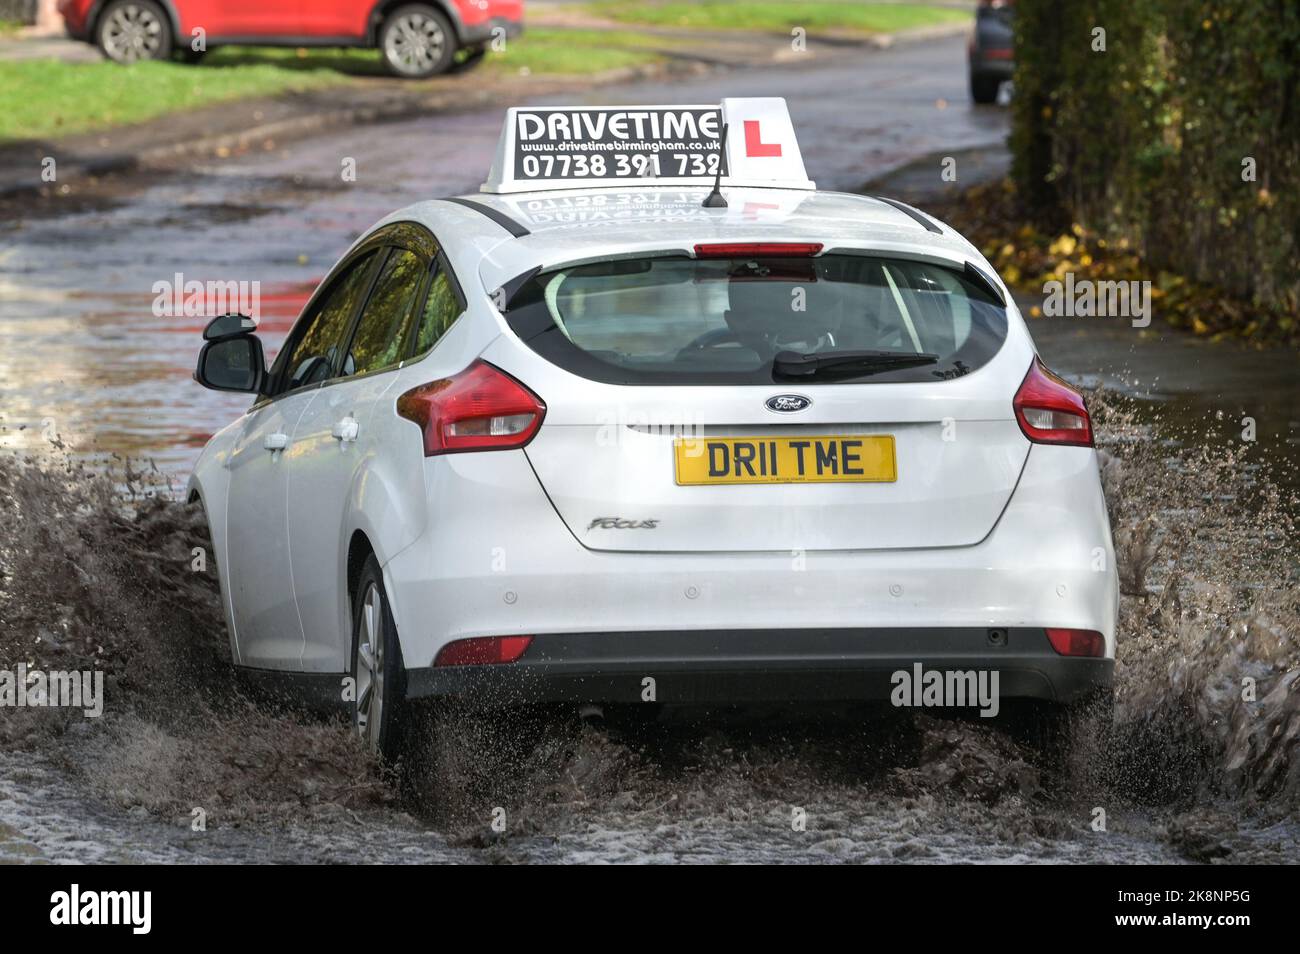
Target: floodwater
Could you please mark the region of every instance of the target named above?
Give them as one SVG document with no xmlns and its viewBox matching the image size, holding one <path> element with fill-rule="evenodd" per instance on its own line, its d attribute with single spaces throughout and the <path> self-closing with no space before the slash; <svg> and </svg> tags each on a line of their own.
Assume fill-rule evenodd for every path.
<svg viewBox="0 0 1300 954">
<path fill-rule="evenodd" d="M 879 714 L 748 715 L 737 720 L 706 712 L 659 730 L 584 723 L 558 712 L 535 753 L 486 780 L 453 760 L 442 771 L 447 803 L 432 816 L 414 814 L 340 724 L 250 701 L 225 669 L 211 579 L 187 571 L 197 527 L 170 495 L 208 436 L 243 410 L 248 398 L 205 391 L 189 380 L 204 318 L 155 314 L 158 281 L 259 281 L 262 333 L 272 354 L 315 283 L 358 233 L 391 210 L 419 198 L 473 191 L 487 167 L 502 115 L 498 109 L 344 131 L 125 182 L 110 200 L 11 222 L 0 241 L 0 449 L 0 499 L 0 667 L 102 668 L 114 703 L 100 721 L 43 709 L 0 714 L 0 861 L 763 861 L 980 862 L 1285 861 L 1300 858 L 1300 640 L 1293 479 L 1300 414 L 1294 354 L 1200 343 L 1153 327 L 1146 333 L 1090 318 L 1032 324 L 1048 363 L 1103 390 L 1095 399 L 1124 592 L 1115 777 L 1055 791 L 1031 753 L 998 728 L 921 717 L 902 726 Z M 678 85 L 602 89 L 591 102 L 714 101 L 722 95 L 786 95 L 811 174 L 825 188 L 848 189 L 936 151 L 994 146 L 1006 133 L 1005 113 L 967 105 L 959 40 L 873 53 L 860 64 L 712 76 Z M 154 460 L 159 471 L 125 475 L 112 457 Z M 1256 417 L 1260 440 L 1243 444 L 1238 419 Z M 343 159 L 356 160 L 357 182 L 341 181 Z M 1255 679 L 1256 697 L 1241 699 L 1242 677 Z"/>
</svg>

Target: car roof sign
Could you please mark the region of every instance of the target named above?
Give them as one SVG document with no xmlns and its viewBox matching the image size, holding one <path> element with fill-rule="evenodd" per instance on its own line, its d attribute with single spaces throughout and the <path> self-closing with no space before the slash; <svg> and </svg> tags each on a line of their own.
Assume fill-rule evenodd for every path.
<svg viewBox="0 0 1300 954">
<path fill-rule="evenodd" d="M 781 98 L 729 98 L 717 105 L 516 107 L 508 108 L 491 171 L 480 191 L 497 194 L 605 187 L 652 186 L 712 186 L 720 170 L 722 185 L 807 190 L 816 188 L 807 175 L 785 101 Z M 722 150 L 724 125 L 727 129 L 724 157 Z"/>
</svg>

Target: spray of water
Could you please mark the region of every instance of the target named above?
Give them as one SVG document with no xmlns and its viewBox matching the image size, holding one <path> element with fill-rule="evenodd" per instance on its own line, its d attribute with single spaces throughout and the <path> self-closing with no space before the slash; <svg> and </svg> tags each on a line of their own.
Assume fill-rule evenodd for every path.
<svg viewBox="0 0 1300 954">
<path fill-rule="evenodd" d="M 63 708 L 8 709 L 0 721 L 0 746 L 61 755 L 68 768 L 94 791 L 123 805 L 161 813 L 188 814 L 195 805 L 233 821 L 288 805 L 313 810 L 322 805 L 352 806 L 387 801 L 391 796 L 372 765 L 340 724 L 323 724 L 302 713 L 259 706 L 240 687 L 231 668 L 215 568 L 202 512 L 176 500 L 157 471 L 134 471 L 128 463 L 97 471 L 68 458 L 60 466 L 5 456 L 0 463 L 0 666 L 12 670 L 24 662 L 30 669 L 104 672 L 105 714 L 87 721 L 79 710 Z"/>
<path fill-rule="evenodd" d="M 717 837 L 782 845 L 797 809 L 816 817 L 827 857 L 925 858 L 947 831 L 979 829 L 987 837 L 1068 846 L 1080 837 L 1089 804 L 1159 805 L 1168 842 L 1190 857 L 1215 857 L 1242 819 L 1294 818 L 1300 801 L 1300 592 L 1297 586 L 1296 497 L 1251 447 L 1207 421 L 1182 433 L 1143 406 L 1115 395 L 1093 394 L 1103 470 L 1123 588 L 1113 769 L 1102 788 L 1064 796 L 1045 789 L 1035 754 L 998 728 L 974 722 L 868 713 L 834 721 L 750 718 L 734 725 L 723 712 L 656 725 L 584 724 L 533 713 L 528 745 L 506 750 L 496 724 L 441 712 L 429 729 L 445 744 L 416 781 L 431 797 L 433 823 L 453 841 L 511 861 L 511 850 L 485 822 L 503 806 L 513 833 L 622 832 L 616 852 L 654 855 L 668 837 L 710 831 Z M 359 748 L 344 723 L 254 701 L 241 689 L 231 670 L 213 563 L 195 571 L 195 548 L 208 545 L 201 512 L 177 500 L 158 473 L 3 457 L 0 466 L 0 666 L 103 670 L 108 676 L 107 712 L 92 724 L 65 710 L 29 710 L 0 718 L 0 750 L 40 753 L 99 801 L 163 817 L 183 816 L 201 804 L 216 824 L 250 824 L 393 813 L 399 786 Z M 859 827 L 867 816 L 874 819 L 868 846 Z"/>
</svg>

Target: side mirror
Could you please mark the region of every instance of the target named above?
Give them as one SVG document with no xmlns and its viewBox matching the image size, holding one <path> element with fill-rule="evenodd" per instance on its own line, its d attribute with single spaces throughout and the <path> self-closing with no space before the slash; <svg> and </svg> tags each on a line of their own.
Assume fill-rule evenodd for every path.
<svg viewBox="0 0 1300 954">
<path fill-rule="evenodd" d="M 204 329 L 203 335 L 204 341 L 213 341 L 241 334 L 252 333 L 256 328 L 256 323 L 253 318 L 237 314 L 225 314 L 212 319 Z"/>
<path fill-rule="evenodd" d="M 215 390 L 260 393 L 266 376 L 264 352 L 260 340 L 250 332 L 206 341 L 200 353 L 194 377 L 203 386 Z M 236 318 L 240 316 L 222 316 Z"/>
</svg>

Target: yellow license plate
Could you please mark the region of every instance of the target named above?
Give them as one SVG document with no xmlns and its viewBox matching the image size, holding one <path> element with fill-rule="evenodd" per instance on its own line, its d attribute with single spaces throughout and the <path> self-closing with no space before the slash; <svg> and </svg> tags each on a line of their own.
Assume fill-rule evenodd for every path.
<svg viewBox="0 0 1300 954">
<path fill-rule="evenodd" d="M 892 435 L 819 435 L 815 436 L 780 436 L 743 438 L 679 438 L 674 441 L 676 484 L 683 485 L 773 483 L 878 482 L 894 482 L 897 478 L 894 439 Z"/>
</svg>

